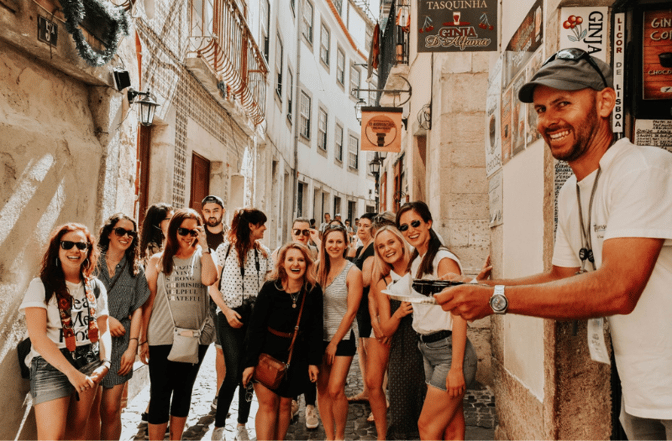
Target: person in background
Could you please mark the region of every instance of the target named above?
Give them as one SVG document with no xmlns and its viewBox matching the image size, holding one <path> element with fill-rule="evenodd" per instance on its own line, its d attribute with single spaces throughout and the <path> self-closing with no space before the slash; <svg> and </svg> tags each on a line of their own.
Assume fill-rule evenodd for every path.
<svg viewBox="0 0 672 441">
<path fill-rule="evenodd" d="M 163 249 L 168 229 L 168 225 L 174 212 L 173 208 L 169 204 L 163 203 L 157 203 L 150 206 L 146 211 L 141 230 L 140 245 L 140 257 L 145 267 L 150 257 L 162 251 Z"/>
<path fill-rule="evenodd" d="M 322 340 L 322 290 L 315 280 L 314 263 L 309 250 L 304 244 L 292 242 L 283 246 L 278 253 L 278 259 L 273 272 L 260 291 L 250 322 L 246 340 L 247 344 L 245 368 L 243 375 L 243 383 L 247 384 L 251 380 L 261 353 L 268 354 L 281 361 L 287 361 L 289 354 L 289 348 L 300 312 L 301 314 L 298 333 L 293 349 L 291 362 L 285 378 L 277 389 L 271 390 L 260 383 L 255 383 L 254 387 L 259 401 L 259 410 L 255 419 L 257 440 L 284 440 L 290 421 L 290 410 L 292 398 L 303 392 L 307 398 L 310 390 L 314 393 L 323 351 Z"/>
<path fill-rule="evenodd" d="M 219 246 L 224 242 L 227 229 L 223 222 L 223 217 L 225 212 L 222 199 L 215 195 L 209 195 L 202 200 L 201 207 L 201 211 L 205 224 L 205 229 L 207 240 L 207 245 L 212 252 L 216 251 Z M 226 372 L 223 352 L 219 336 L 218 334 L 214 344 L 216 352 L 216 360 L 215 364 L 217 379 L 217 391 L 221 386 Z M 217 306 L 211 297 L 210 302 L 210 310 L 213 321 L 216 326 L 217 320 Z M 214 396 L 211 408 L 216 411 L 217 405 L 217 396 Z M 211 290 L 215 288 L 210 287 Z"/>
<path fill-rule="evenodd" d="M 348 408 L 348 402 L 344 391 L 346 378 L 354 355 L 356 351 L 357 327 L 355 320 L 362 293 L 362 278 L 361 271 L 344 257 L 347 249 L 347 232 L 342 225 L 333 225 L 325 230 L 321 248 L 321 259 L 319 266 L 317 279 L 324 292 L 323 313 L 323 340 L 325 351 L 318 379 L 318 405 L 327 440 L 344 440 Z"/>
<path fill-rule="evenodd" d="M 136 224 L 133 219 L 120 212 L 108 218 L 100 231 L 98 245 L 101 253 L 97 266 L 97 274 L 107 291 L 109 312 L 108 327 L 112 338 L 110 371 L 103 379 L 100 405 L 100 439 L 109 440 L 119 440 L 121 433 L 121 403 L 124 386 L 133 375 L 133 366 L 138 350 L 142 316 L 142 306 L 149 297 L 150 293 L 139 255 L 139 242 Z"/>
<path fill-rule="evenodd" d="M 218 271 L 220 275 L 220 287 L 213 291 L 218 308 L 218 331 L 222 345 L 226 367 L 226 374 L 218 395 L 218 403 L 212 440 L 223 440 L 226 420 L 235 391 L 239 388 L 239 404 L 235 439 L 245 441 L 250 438 L 245 426 L 249 417 L 250 403 L 246 398 L 246 388 L 242 384 L 242 372 L 244 360 L 244 341 L 256 297 L 273 266 L 270 250 L 260 242 L 266 229 L 267 216 L 259 210 L 252 208 L 240 209 L 234 214 L 231 226 L 227 234 L 227 241 L 221 244 L 217 251 Z"/>
<path fill-rule="evenodd" d="M 140 336 L 140 359 L 149 366 L 150 383 L 149 440 L 163 440 L 170 419 L 170 440 L 180 440 L 182 435 L 190 408 L 193 386 L 201 364 L 209 345 L 214 339 L 215 330 L 209 312 L 209 299 L 208 286 L 217 281 L 216 267 L 208 248 L 204 229 L 200 215 L 192 209 L 180 209 L 175 212 L 169 224 L 165 247 L 162 253 L 151 256 L 146 271 L 150 295 L 143 308 L 143 324 Z M 198 345 L 198 362 L 194 364 L 168 360 L 173 345 L 174 331 L 176 327 L 201 330 Z"/>
<path fill-rule="evenodd" d="M 323 235 L 325 230 L 329 225 L 331 221 L 331 218 L 330 213 L 324 213 L 324 221 L 320 226 L 320 233 L 321 237 Z"/>
<path fill-rule="evenodd" d="M 39 276 L 31 281 L 19 309 L 25 313 L 27 329 L 32 345 L 31 351 L 25 360 L 31 371 L 30 389 L 37 428 L 37 437 L 41 440 L 87 439 L 87 422 L 98 386 L 109 370 L 111 365 L 109 358 L 111 342 L 107 324 L 108 320 L 107 294 L 104 286 L 91 275 L 96 267 L 98 253 L 94 238 L 85 225 L 70 223 L 56 228 L 52 234 L 42 260 Z"/>
</svg>

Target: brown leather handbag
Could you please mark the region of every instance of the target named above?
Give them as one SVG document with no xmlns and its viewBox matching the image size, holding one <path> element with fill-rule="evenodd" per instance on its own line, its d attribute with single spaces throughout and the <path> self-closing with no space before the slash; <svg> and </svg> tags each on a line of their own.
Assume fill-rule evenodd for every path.
<svg viewBox="0 0 672 441">
<path fill-rule="evenodd" d="M 278 388 L 285 377 L 290 366 L 294 345 L 299 329 L 299 325 L 307 293 L 304 293 L 296 325 L 292 336 L 292 340 L 289 349 L 288 359 L 286 363 L 276 359 L 270 355 L 265 353 L 260 354 L 259 359 L 254 371 L 253 378 L 269 389 L 274 390 Z"/>
</svg>

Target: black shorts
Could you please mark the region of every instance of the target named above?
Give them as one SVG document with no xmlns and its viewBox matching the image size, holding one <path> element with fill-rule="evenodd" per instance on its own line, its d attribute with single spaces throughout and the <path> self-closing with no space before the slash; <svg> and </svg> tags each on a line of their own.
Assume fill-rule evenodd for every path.
<svg viewBox="0 0 672 441">
<path fill-rule="evenodd" d="M 338 343 L 337 347 L 336 356 L 354 356 L 356 352 L 356 342 L 355 336 L 353 331 L 350 331 L 350 339 L 343 339 Z M 323 341 L 324 350 L 326 351 L 327 346 L 329 345 L 330 341 Z"/>
</svg>

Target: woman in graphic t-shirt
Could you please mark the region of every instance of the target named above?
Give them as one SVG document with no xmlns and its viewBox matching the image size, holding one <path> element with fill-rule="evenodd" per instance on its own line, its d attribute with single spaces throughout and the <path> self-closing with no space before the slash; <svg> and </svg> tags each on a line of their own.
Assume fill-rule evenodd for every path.
<svg viewBox="0 0 672 441">
<path fill-rule="evenodd" d="M 209 298 L 208 287 L 217 280 L 216 268 L 208 247 L 206 236 L 200 215 L 192 209 L 176 210 L 169 224 L 165 247 L 162 253 L 154 255 L 149 261 L 146 271 L 150 294 L 143 311 L 143 327 L 140 338 L 140 356 L 143 362 L 148 363 L 151 384 L 148 422 L 150 440 L 162 440 L 170 417 L 170 440 L 181 439 L 191 403 L 191 396 L 194 382 L 208 346 L 214 339 L 214 327 L 209 311 Z M 202 329 L 199 344 L 198 364 L 169 361 L 168 357 L 172 348 L 174 327 L 190 329 Z"/>
<path fill-rule="evenodd" d="M 108 315 L 107 296 L 104 286 L 91 275 L 95 267 L 98 255 L 94 239 L 86 227 L 80 224 L 70 223 L 59 227 L 52 233 L 47 250 L 43 258 L 39 277 L 32 280 L 20 308 L 25 313 L 27 327 L 33 348 L 25 361 L 30 367 L 30 386 L 37 426 L 38 439 L 86 439 L 85 427 L 98 386 L 109 370 L 110 337 L 107 327 Z"/>
</svg>

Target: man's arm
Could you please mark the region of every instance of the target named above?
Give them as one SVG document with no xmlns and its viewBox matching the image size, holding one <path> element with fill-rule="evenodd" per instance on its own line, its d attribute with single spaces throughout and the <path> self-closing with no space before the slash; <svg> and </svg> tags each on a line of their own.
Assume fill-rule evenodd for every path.
<svg viewBox="0 0 672 441">
<path fill-rule="evenodd" d="M 521 279 L 488 281 L 489 285 L 502 284 L 510 286 L 505 290 L 509 305 L 508 312 L 516 314 L 555 319 L 582 319 L 620 314 L 629 314 L 635 307 L 651 275 L 664 241 L 663 239 L 641 238 L 615 238 L 604 241 L 602 265 L 598 270 L 571 277 L 576 268 L 565 268 L 555 267 L 550 272 Z M 488 302 L 494 290 L 489 287 L 465 284 L 445 290 L 435 296 L 442 308 L 468 320 L 479 319 L 492 313 Z"/>
</svg>

